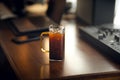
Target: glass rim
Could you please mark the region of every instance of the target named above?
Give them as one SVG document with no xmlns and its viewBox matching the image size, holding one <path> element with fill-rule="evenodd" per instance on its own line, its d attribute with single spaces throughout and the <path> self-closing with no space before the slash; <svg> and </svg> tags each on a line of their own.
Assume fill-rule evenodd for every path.
<svg viewBox="0 0 120 80">
<path fill-rule="evenodd" d="M 56 25 L 52 24 L 48 27 L 51 28 L 63 28 L 61 29 L 66 28 L 62 25 Z"/>
</svg>

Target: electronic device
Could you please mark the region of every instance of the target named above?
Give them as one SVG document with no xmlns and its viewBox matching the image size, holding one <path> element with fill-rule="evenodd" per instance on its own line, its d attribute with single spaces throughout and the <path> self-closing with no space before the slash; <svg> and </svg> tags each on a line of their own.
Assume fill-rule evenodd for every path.
<svg viewBox="0 0 120 80">
<path fill-rule="evenodd" d="M 40 40 L 40 37 L 38 36 L 31 37 L 27 35 L 22 35 L 24 36 L 18 36 L 13 38 L 12 41 L 17 44 L 21 44 L 33 41 Z"/>
<path fill-rule="evenodd" d="M 120 26 L 112 24 L 103 24 L 105 25 L 93 26 L 79 27 L 79 30 L 81 39 L 83 39 L 88 42 L 94 47 L 103 53 L 103 55 L 104 55 L 114 61 L 120 63 L 120 30 L 119 28 Z"/>
<path fill-rule="evenodd" d="M 6 21 L 10 24 L 9 27 L 16 36 L 27 35 L 38 35 L 42 32 L 50 30 L 49 29 L 49 25 L 53 24 L 57 24 L 48 18 L 49 17 L 43 16 L 35 16 L 37 17 L 33 16 L 35 17 L 29 17 L 15 18 L 8 21 Z"/>
<path fill-rule="evenodd" d="M 32 17 L 25 17 L 17 18 L 6 20 L 5 19 L 5 23 L 4 21 L 5 25 L 9 25 L 8 26 L 11 30 L 15 36 L 12 40 L 14 42 L 18 44 L 23 43 L 24 43 L 32 41 L 39 40 L 39 37 L 42 32 L 49 31 L 49 26 L 52 24 L 57 25 L 54 21 L 50 20 L 47 16 L 36 16 Z"/>
<path fill-rule="evenodd" d="M 16 36 L 27 35 L 32 34 L 30 35 L 39 34 L 43 31 L 48 31 L 48 26 L 42 25 L 41 24 L 38 26 L 37 27 L 34 23 L 33 25 L 32 22 L 27 18 L 15 18 L 17 19 L 13 19 L 9 21 L 10 25 L 11 26 L 9 26 L 12 31 Z"/>
</svg>

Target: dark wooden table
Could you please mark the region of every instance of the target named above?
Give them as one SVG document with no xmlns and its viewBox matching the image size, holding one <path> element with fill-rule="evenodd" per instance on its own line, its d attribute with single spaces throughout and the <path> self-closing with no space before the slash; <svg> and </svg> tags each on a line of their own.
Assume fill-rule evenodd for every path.
<svg viewBox="0 0 120 80">
<path fill-rule="evenodd" d="M 64 61 L 49 61 L 49 53 L 42 53 L 40 49 L 40 41 L 34 41 L 22 44 L 16 44 L 11 41 L 11 40 L 14 36 L 12 32 L 7 28 L 4 28 L 0 29 L 0 42 L 1 46 L 3 49 L 12 68 L 20 80 L 30 80 L 49 79 L 78 79 L 76 78 L 83 80 L 83 79 L 90 80 L 88 79 L 103 80 L 103 79 L 108 80 L 116 80 L 120 79 L 119 74 L 120 76 L 120 65 L 115 63 L 111 61 L 105 57 L 99 52 L 93 48 L 87 43 L 78 37 L 77 34 L 76 27 L 74 26 L 66 26 L 65 35 L 66 33 L 65 40 L 65 57 Z"/>
</svg>

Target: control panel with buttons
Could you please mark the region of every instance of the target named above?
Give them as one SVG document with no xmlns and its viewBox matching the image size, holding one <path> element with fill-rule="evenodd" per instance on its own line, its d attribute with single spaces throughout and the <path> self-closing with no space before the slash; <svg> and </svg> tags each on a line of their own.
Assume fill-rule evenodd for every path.
<svg viewBox="0 0 120 80">
<path fill-rule="evenodd" d="M 89 26 L 83 27 L 79 27 L 80 37 L 91 44 L 96 48 L 102 52 L 103 54 L 104 52 L 104 55 L 115 61 L 120 63 L 120 26 L 115 27 L 117 26 L 113 24 L 104 24 L 106 25 L 94 26 Z"/>
</svg>

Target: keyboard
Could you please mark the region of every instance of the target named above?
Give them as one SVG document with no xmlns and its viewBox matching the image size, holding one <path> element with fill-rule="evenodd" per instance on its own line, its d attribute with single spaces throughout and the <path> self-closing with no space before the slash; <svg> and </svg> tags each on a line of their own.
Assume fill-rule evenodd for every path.
<svg viewBox="0 0 120 80">
<path fill-rule="evenodd" d="M 109 24 L 103 24 L 105 25 L 93 26 L 79 27 L 79 31 L 81 39 L 83 39 L 90 44 L 95 48 L 103 53 L 103 55 L 115 62 L 120 63 L 120 30 L 119 26 L 120 27 L 119 25 Z"/>
</svg>

